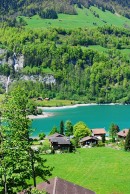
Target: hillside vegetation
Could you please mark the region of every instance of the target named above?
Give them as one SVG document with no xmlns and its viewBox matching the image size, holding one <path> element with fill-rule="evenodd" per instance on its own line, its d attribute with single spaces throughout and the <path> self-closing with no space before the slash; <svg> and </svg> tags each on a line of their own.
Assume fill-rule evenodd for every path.
<svg viewBox="0 0 130 194">
<path fill-rule="evenodd" d="M 25 21 L 27 29 L 28 28 L 52 28 L 56 27 L 73 29 L 78 28 L 96 27 L 99 26 L 110 25 L 122 27 L 126 28 L 130 28 L 130 20 L 120 15 L 117 15 L 106 10 L 107 11 L 101 11 L 103 10 L 96 8 L 98 7 L 91 6 L 89 9 L 85 8 L 80 8 L 76 7 L 76 10 L 77 14 L 75 15 L 64 14 L 62 13 L 58 14 L 58 18 L 56 19 L 43 19 L 38 15 L 36 15 L 32 17 L 28 17 L 22 16 L 17 18 L 17 21 L 21 20 L 21 18 Z"/>
<path fill-rule="evenodd" d="M 7 64 L 0 65 L 0 74 L 6 76 L 10 75 L 12 79 L 16 79 L 21 86 L 25 86 L 28 91 L 30 97 L 38 97 L 38 96 L 61 99 L 77 100 L 83 102 L 87 102 L 108 103 L 113 102 L 130 103 L 130 57 L 129 53 L 130 45 L 130 33 L 127 29 L 105 26 L 92 29 L 75 29 L 71 30 L 58 28 L 56 29 L 53 28 L 48 30 L 37 29 L 11 28 L 7 27 L 7 28 L 0 29 L 0 37 L 1 47 L 8 49 L 5 55 L 6 60 L 13 56 L 13 52 L 24 55 L 24 67 L 18 72 L 14 72 L 14 67 Z M 19 80 L 23 75 L 30 76 L 40 76 L 51 75 L 55 78 L 55 82 L 46 84 L 46 83 Z"/>
<path fill-rule="evenodd" d="M 113 13 L 117 13 L 129 18 L 130 18 L 130 9 L 129 11 L 130 6 L 130 2 L 127 0 L 122 1 L 120 0 L 90 0 L 52 0 L 25 0 L 9 0 L 11 1 L 5 0 L 1 0 L 0 9 L 0 19 L 2 23 L 6 22 L 10 25 L 14 25 L 11 19 L 15 20 L 16 16 L 22 15 L 25 16 L 31 16 L 38 15 L 44 18 L 53 18 L 53 19 L 57 17 L 56 14 L 58 13 L 62 13 L 74 15 L 78 13 L 77 12 L 75 8 L 75 4 L 76 5 L 80 8 L 84 7 L 88 8 L 95 5 L 97 7 L 102 9 L 103 11 L 108 10 L 112 12 Z"/>
</svg>

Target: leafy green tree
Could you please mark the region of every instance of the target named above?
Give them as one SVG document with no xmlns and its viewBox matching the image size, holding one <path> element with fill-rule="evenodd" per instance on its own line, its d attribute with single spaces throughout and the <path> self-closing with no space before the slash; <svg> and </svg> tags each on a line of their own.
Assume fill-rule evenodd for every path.
<svg viewBox="0 0 130 194">
<path fill-rule="evenodd" d="M 49 135 L 52 135 L 59 132 L 56 126 L 54 126 L 50 132 Z"/>
<path fill-rule="evenodd" d="M 64 122 L 62 120 L 60 123 L 60 128 L 59 133 L 63 135 L 64 135 Z"/>
<path fill-rule="evenodd" d="M 68 136 L 73 135 L 73 126 L 71 122 L 71 120 L 70 122 L 69 120 L 65 122 L 65 135 Z"/>
<path fill-rule="evenodd" d="M 130 151 L 130 128 L 126 137 L 125 144 L 125 146 L 124 147 L 126 151 Z"/>
<path fill-rule="evenodd" d="M 39 139 L 42 140 L 44 139 L 46 135 L 45 134 L 44 132 L 43 132 L 39 134 Z"/>
<path fill-rule="evenodd" d="M 102 136 L 102 143 L 105 143 L 106 140 L 105 135 L 104 133 Z"/>
<path fill-rule="evenodd" d="M 116 138 L 117 134 L 120 130 L 118 125 L 112 123 L 109 129 L 109 134 L 112 138 L 113 143 L 115 140 L 115 136 Z"/>
<path fill-rule="evenodd" d="M 80 139 L 86 136 L 87 136 L 91 135 L 91 131 L 90 130 L 86 125 L 84 122 L 81 121 L 75 124 L 73 129 L 74 137 L 76 137 Z"/>
<path fill-rule="evenodd" d="M 29 136 L 31 132 L 30 126 L 31 122 L 27 116 L 27 108 L 28 100 L 27 93 L 22 89 L 18 87 L 13 90 L 10 94 L 5 97 L 4 105 L 2 107 L 2 113 L 3 123 L 0 129 L 1 148 L 0 153 L 0 164 L 1 162 L 0 171 L 0 178 L 2 179 L 0 183 L 0 187 L 2 192 L 10 194 L 16 193 L 28 187 L 27 180 L 33 178 L 34 182 L 34 186 L 36 186 L 36 177 L 40 175 L 43 180 L 46 180 L 46 176 L 51 174 L 50 172 L 50 168 L 45 166 L 44 164 L 46 160 L 43 159 L 40 154 L 40 151 L 36 151 L 32 150 L 31 146 L 31 142 Z"/>
</svg>

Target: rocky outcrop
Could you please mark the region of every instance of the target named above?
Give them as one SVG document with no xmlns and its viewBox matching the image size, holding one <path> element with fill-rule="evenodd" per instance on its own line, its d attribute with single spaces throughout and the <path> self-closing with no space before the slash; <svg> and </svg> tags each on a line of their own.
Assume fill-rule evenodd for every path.
<svg viewBox="0 0 130 194">
<path fill-rule="evenodd" d="M 3 88 L 5 88 L 6 92 L 8 90 L 8 86 L 11 85 L 12 82 L 19 80 L 30 80 L 34 82 L 38 81 L 42 83 L 49 84 L 56 84 L 56 80 L 53 75 L 48 74 L 48 75 L 43 76 L 39 75 L 30 75 L 32 76 L 26 75 L 22 75 L 17 78 L 17 80 L 15 79 L 11 79 L 10 76 L 6 77 L 8 76 L 0 75 L 0 84 L 1 84 Z M 19 54 L 14 53 L 13 56 L 7 58 L 6 53 L 7 51 L 4 49 L 0 49 L 0 65 L 2 65 L 6 63 L 10 66 L 12 67 L 13 65 L 15 72 L 17 72 L 21 69 L 23 68 L 24 62 L 24 56 Z"/>
<path fill-rule="evenodd" d="M 24 62 L 24 55 L 20 54 L 18 54 L 14 53 L 13 56 L 8 57 L 7 59 L 6 54 L 7 51 L 4 49 L 0 49 L 0 64 L 2 65 L 6 63 L 10 66 L 14 66 L 14 70 L 17 71 L 18 71 L 23 68 Z"/>
<path fill-rule="evenodd" d="M 29 75 L 24 75 L 18 79 L 23 80 L 27 80 L 25 81 L 30 80 L 34 82 L 38 81 L 42 83 L 49 84 L 56 84 L 56 80 L 53 75 L 45 75 L 44 77 L 40 75 L 34 75 L 28 76 Z"/>
</svg>

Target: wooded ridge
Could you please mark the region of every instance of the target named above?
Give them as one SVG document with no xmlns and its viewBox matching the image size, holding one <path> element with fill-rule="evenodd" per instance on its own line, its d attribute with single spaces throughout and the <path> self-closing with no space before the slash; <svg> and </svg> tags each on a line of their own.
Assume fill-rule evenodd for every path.
<svg viewBox="0 0 130 194">
<path fill-rule="evenodd" d="M 130 18 L 130 9 L 129 11 L 130 6 L 130 2 L 127 0 L 90 0 L 52 0 L 25 0 L 1 0 L 0 9 L 0 17 L 1 21 L 6 20 L 8 20 L 10 16 L 10 18 L 14 18 L 19 15 L 30 16 L 37 15 L 35 14 L 41 15 L 41 16 L 46 18 L 47 17 L 55 18 L 57 13 L 77 14 L 75 7 L 76 4 L 79 8 L 82 8 L 84 5 L 84 7 L 89 8 L 89 7 L 94 5 L 98 7 L 98 8 L 102 8 L 102 10 L 109 10 L 114 13 L 117 12 L 117 13 L 125 16 L 126 17 Z M 47 10 L 51 10 L 51 16 L 47 14 L 46 16 L 46 13 Z M 53 15 L 52 13 L 53 10 Z"/>
<path fill-rule="evenodd" d="M 130 44 L 130 34 L 129 30 L 115 27 L 110 27 L 106 26 L 104 27 L 100 27 L 93 29 L 77 29 L 73 30 L 57 29 L 44 30 L 40 29 L 32 30 L 31 29 L 7 28 L 0 29 L 0 36 L 1 48 L 6 50 L 5 54 L 1 54 L 0 57 L 5 57 L 6 61 L 0 67 L 0 75 L 10 76 L 13 79 L 20 80 L 15 84 L 19 84 L 27 89 L 30 97 L 38 97 L 38 96 L 61 99 L 79 100 L 83 102 L 88 102 L 107 103 L 111 102 L 130 103 L 130 95 L 129 91 L 130 85 L 130 58 L 129 54 Z M 52 83 L 42 83 L 38 81 L 23 81 L 18 79 L 24 75 L 32 76 L 39 75 L 43 77 L 47 75 L 52 75 L 56 82 Z M 13 63 L 10 67 L 8 64 L 8 60 L 14 56 L 15 51 L 15 56 L 22 55 L 24 56 L 23 68 L 19 71 L 15 71 Z M 2 85 L 0 93 L 4 92 Z"/>
</svg>

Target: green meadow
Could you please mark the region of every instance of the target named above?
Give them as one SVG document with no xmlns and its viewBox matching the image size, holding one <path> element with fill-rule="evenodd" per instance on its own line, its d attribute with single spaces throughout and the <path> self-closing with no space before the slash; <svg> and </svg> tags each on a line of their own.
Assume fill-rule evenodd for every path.
<svg viewBox="0 0 130 194">
<path fill-rule="evenodd" d="M 130 192 L 130 167 L 129 163 L 130 159 L 130 153 L 128 152 L 123 151 L 119 150 L 115 150 L 111 148 L 107 148 L 104 147 L 100 148 L 92 148 L 90 149 L 80 148 L 77 153 L 56 154 L 52 155 L 46 155 L 43 157 L 47 159 L 47 164 L 53 167 L 54 167 L 53 173 L 53 177 L 57 176 L 71 182 L 92 190 L 96 192 L 96 194 L 129 194 Z"/>
<path fill-rule="evenodd" d="M 70 29 L 79 28 L 83 28 L 100 26 L 109 25 L 113 25 L 121 27 L 125 27 L 130 28 L 130 20 L 124 17 L 117 14 L 113 14 L 109 11 L 103 11 L 95 7 L 91 7 L 90 9 L 82 8 L 83 9 L 76 8 L 77 11 L 77 15 L 59 14 L 58 15 L 58 19 L 42 19 L 37 15 L 36 15 L 32 17 L 23 17 L 27 23 L 27 28 L 57 28 L 57 27 Z M 99 15 L 99 17 L 95 17 L 94 12 Z"/>
</svg>

